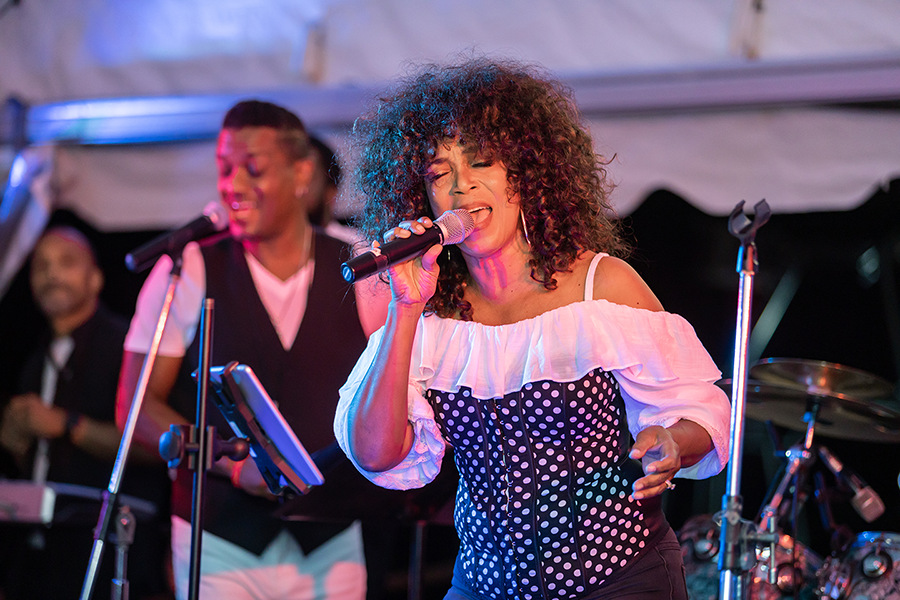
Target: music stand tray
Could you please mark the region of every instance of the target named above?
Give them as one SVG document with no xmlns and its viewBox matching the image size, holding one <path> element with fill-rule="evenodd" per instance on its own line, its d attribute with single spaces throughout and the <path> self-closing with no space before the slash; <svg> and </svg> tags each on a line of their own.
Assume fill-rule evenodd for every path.
<svg viewBox="0 0 900 600">
<path fill-rule="evenodd" d="M 310 488 L 324 483 L 324 477 L 249 366 L 234 361 L 222 367 L 210 367 L 211 396 L 237 436 L 249 439 L 250 454 L 260 471 L 270 491 L 277 495 L 289 490 L 304 495 Z"/>
</svg>

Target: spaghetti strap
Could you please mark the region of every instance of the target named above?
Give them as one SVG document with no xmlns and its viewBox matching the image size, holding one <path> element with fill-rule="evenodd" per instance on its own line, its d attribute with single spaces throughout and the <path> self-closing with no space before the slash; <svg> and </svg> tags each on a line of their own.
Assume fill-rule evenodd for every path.
<svg viewBox="0 0 900 600">
<path fill-rule="evenodd" d="M 604 257 L 609 255 L 605 253 L 598 253 L 593 257 L 586 276 L 585 285 L 584 301 L 593 301 L 593 295 L 594 285 L 593 285 L 596 269 L 599 261 Z"/>
</svg>

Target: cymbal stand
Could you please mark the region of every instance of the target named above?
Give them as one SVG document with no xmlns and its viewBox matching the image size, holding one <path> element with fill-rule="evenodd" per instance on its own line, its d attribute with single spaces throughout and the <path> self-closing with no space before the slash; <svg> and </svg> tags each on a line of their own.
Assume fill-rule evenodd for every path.
<svg viewBox="0 0 900 600">
<path fill-rule="evenodd" d="M 791 483 L 794 487 L 794 496 L 791 503 L 791 517 L 794 524 L 792 559 L 794 578 L 792 585 L 799 585 L 798 575 L 801 571 L 796 565 L 797 560 L 796 525 L 799 511 L 805 500 L 803 493 L 804 480 L 814 464 L 820 459 L 834 475 L 838 479 L 844 476 L 842 472 L 843 465 L 825 446 L 814 443 L 816 421 L 821 405 L 821 397 L 811 394 L 808 398 L 807 409 L 803 419 L 808 423 L 802 444 L 796 443 L 783 453 L 787 461 L 784 472 L 770 499 L 760 511 L 760 521 L 757 528 L 757 532 L 775 532 L 778 527 L 780 508 Z M 830 544 L 834 553 L 842 552 L 853 539 L 852 533 L 847 527 L 836 523 L 832 515 L 830 505 L 830 493 L 821 472 L 815 472 L 814 477 L 816 498 L 819 504 L 820 516 L 824 526 L 831 534 Z M 769 582 L 774 584 L 777 575 L 774 563 L 774 549 L 770 547 L 769 566 Z M 873 515 L 856 506 L 857 497 L 854 497 L 854 506 L 861 515 Z M 876 495 L 874 499 L 863 491 L 857 495 L 872 501 L 879 500 Z"/>
<path fill-rule="evenodd" d="M 790 482 L 794 480 L 794 486 L 798 493 L 803 489 L 802 481 L 810 466 L 820 459 L 837 480 L 850 481 L 855 494 L 851 501 L 852 506 L 865 521 L 871 522 L 883 514 L 884 508 L 882 500 L 875 492 L 852 474 L 845 473 L 843 464 L 826 446 L 814 443 L 815 426 L 822 400 L 820 396 L 810 394 L 807 401 L 807 408 L 803 418 L 807 423 L 807 428 L 802 445 L 796 444 L 783 453 L 788 461 L 785 471 L 769 502 L 761 510 L 758 531 L 775 526 L 778 518 L 778 511 Z M 844 535 L 826 513 L 823 517 L 826 527 L 832 529 L 833 534 Z M 821 484 L 817 494 L 824 497 L 827 491 Z M 794 514 L 800 509 L 796 504 L 793 508 Z"/>
<path fill-rule="evenodd" d="M 791 519 L 794 526 L 791 564 L 796 565 L 797 558 L 796 527 L 801 502 L 802 481 L 810 465 L 815 462 L 817 455 L 813 443 L 816 417 L 820 406 L 818 402 L 813 401 L 804 417 L 807 423 L 807 430 L 802 444 L 794 444 L 784 452 L 784 456 L 788 461 L 783 474 L 768 503 L 760 511 L 760 522 L 757 528 L 758 532 L 775 533 L 778 529 L 778 512 L 791 482 L 794 481 L 794 494 L 791 506 L 792 511 Z M 775 584 L 777 579 L 777 568 L 775 560 L 775 548 L 773 543 L 769 549 L 767 570 L 769 584 Z M 798 570 L 794 567 L 791 586 L 797 585 L 796 574 Z"/>
<path fill-rule="evenodd" d="M 758 531 L 773 530 L 777 529 L 778 511 L 790 483 L 796 479 L 795 488 L 799 490 L 800 486 L 799 476 L 816 460 L 817 456 L 816 450 L 813 444 L 815 423 L 819 407 L 818 402 L 813 402 L 811 410 L 807 412 L 807 430 L 802 444 L 795 444 L 785 451 L 784 455 L 788 462 L 783 475 L 770 500 L 761 510 Z"/>
<path fill-rule="evenodd" d="M 741 599 L 744 575 L 752 565 L 748 543 L 769 542 L 772 558 L 774 562 L 775 531 L 759 534 L 748 529 L 741 520 L 742 500 L 740 493 L 746 400 L 748 360 L 748 347 L 753 280 L 757 265 L 755 238 L 756 231 L 768 220 L 771 212 L 764 199 L 754 206 L 755 214 L 751 220 L 743 212 L 744 200 L 738 203 L 729 218 L 729 231 L 741 241 L 736 270 L 741 276 L 735 343 L 730 441 L 731 450 L 727 473 L 728 477 L 726 493 L 722 500 L 720 546 L 718 568 L 720 573 L 719 598 L 723 600 L 737 600 Z"/>
</svg>

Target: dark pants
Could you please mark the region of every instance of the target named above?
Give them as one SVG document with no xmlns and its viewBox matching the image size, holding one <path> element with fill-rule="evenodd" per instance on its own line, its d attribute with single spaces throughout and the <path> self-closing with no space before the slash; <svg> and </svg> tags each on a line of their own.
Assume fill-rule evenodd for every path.
<svg viewBox="0 0 900 600">
<path fill-rule="evenodd" d="M 674 531 L 670 529 L 654 546 L 646 550 L 638 559 L 608 581 L 597 591 L 582 598 L 582 600 L 688 600 L 681 549 Z M 457 584 L 463 580 L 454 571 L 453 584 L 443 600 L 479 600 L 479 597 L 464 589 Z"/>
</svg>

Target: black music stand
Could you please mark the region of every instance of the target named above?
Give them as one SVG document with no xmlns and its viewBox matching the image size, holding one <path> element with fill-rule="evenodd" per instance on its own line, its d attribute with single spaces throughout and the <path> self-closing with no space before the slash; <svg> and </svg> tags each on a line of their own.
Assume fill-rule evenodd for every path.
<svg viewBox="0 0 900 600">
<path fill-rule="evenodd" d="M 279 495 L 284 493 L 305 494 L 313 487 L 324 484 L 324 477 L 249 366 L 234 361 L 222 367 L 209 367 L 209 382 L 213 393 L 211 397 L 237 436 L 236 443 L 248 446 L 246 453 L 235 452 L 231 457 L 237 462 L 249 455 L 255 462 L 272 494 Z M 187 454 L 198 449 L 188 442 L 191 425 L 171 425 L 168 433 L 163 435 L 160 441 L 160 453 L 168 462 L 170 467 L 178 467 Z M 215 447 L 209 455 L 216 459 L 229 454 L 217 448 L 232 445 L 236 442 L 216 439 L 210 443 Z M 192 469 L 197 468 L 190 459 L 186 466 Z M 200 374 L 195 370 L 193 377 L 198 380 Z"/>
<path fill-rule="evenodd" d="M 289 490 L 304 495 L 310 488 L 324 483 L 324 477 L 249 366 L 232 361 L 227 366 L 210 368 L 210 382 L 215 393 L 213 399 L 236 435 L 249 440 L 250 454 L 260 471 L 271 493 L 278 495 Z"/>
</svg>

